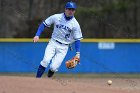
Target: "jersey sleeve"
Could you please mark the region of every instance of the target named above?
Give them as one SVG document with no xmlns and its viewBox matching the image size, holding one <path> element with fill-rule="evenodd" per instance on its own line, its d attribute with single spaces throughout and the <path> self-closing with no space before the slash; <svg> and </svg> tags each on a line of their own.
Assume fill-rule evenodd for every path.
<svg viewBox="0 0 140 93">
<path fill-rule="evenodd" d="M 53 24 L 55 19 L 55 15 L 53 15 L 49 17 L 42 23 L 46 26 L 49 27 Z"/>
<path fill-rule="evenodd" d="M 74 38 L 75 40 L 79 40 L 83 39 L 83 38 L 81 30 L 79 23 L 78 23 L 74 26 L 73 30 Z"/>
</svg>

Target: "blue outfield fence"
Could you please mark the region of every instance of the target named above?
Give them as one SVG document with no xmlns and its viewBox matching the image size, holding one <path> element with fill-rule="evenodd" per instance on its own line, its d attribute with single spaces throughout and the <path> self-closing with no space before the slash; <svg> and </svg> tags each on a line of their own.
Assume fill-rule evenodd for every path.
<svg viewBox="0 0 140 93">
<path fill-rule="evenodd" d="M 68 70 L 65 66 L 65 61 L 71 58 L 75 55 L 75 50 L 71 51 L 68 51 L 67 55 L 59 69 L 59 72 L 62 73 L 140 73 L 140 57 L 139 59 L 140 53 L 140 43 L 138 42 L 122 42 L 108 41 L 110 42 L 104 41 L 95 42 L 88 40 L 86 42 L 86 40 L 81 43 L 81 58 L 80 65 L 79 65 L 74 69 Z M 39 65 L 44 55 L 45 49 L 48 43 L 43 41 L 43 42 L 34 43 L 32 42 L 25 41 L 25 42 L 20 40 L 19 42 L 8 41 L 0 40 L 0 72 L 36 72 Z M 73 47 L 74 49 L 74 44 Z"/>
</svg>

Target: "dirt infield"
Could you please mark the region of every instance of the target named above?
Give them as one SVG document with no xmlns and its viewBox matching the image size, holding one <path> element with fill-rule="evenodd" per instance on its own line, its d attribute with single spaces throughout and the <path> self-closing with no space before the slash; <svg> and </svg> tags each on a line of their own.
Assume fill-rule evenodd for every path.
<svg viewBox="0 0 140 93">
<path fill-rule="evenodd" d="M 108 79 L 100 79 L 102 78 L 97 79 L 87 78 L 89 79 L 83 78 L 62 78 L 62 77 L 57 78 L 55 77 L 50 79 L 48 78 L 44 78 L 38 79 L 31 77 L 27 77 L 9 76 L 0 76 L 0 93 L 140 93 L 140 79 L 111 79 L 113 82 L 114 83 L 110 86 L 106 83 Z"/>
</svg>

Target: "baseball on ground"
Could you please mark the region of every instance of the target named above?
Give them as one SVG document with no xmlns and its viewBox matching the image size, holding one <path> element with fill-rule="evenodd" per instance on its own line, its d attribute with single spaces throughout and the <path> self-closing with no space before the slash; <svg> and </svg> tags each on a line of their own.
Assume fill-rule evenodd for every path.
<svg viewBox="0 0 140 93">
<path fill-rule="evenodd" d="M 112 83 L 112 80 L 108 80 L 107 83 L 109 85 L 113 84 Z"/>
</svg>

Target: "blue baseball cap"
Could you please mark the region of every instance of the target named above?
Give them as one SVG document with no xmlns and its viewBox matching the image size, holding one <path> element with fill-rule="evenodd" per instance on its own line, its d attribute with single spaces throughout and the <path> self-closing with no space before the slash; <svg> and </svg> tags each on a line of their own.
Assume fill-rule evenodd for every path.
<svg viewBox="0 0 140 93">
<path fill-rule="evenodd" d="M 76 9 L 77 8 L 76 3 L 75 3 L 71 1 L 72 2 L 67 2 L 65 6 L 66 9 L 71 8 Z"/>
</svg>

